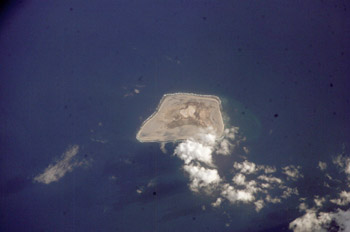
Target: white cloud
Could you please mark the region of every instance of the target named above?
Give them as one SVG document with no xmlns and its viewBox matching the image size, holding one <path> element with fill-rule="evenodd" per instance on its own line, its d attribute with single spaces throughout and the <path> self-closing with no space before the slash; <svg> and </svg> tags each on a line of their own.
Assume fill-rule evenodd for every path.
<svg viewBox="0 0 350 232">
<path fill-rule="evenodd" d="M 284 182 L 279 178 L 271 176 L 261 175 L 257 177 L 259 178 L 258 179 L 262 180 L 269 183 L 273 184 L 274 183 L 281 184 Z"/>
<path fill-rule="evenodd" d="M 161 152 L 162 151 L 165 155 L 167 153 L 166 146 L 165 148 L 166 143 L 164 142 L 163 141 L 160 145 Z"/>
<path fill-rule="evenodd" d="M 205 130 L 204 130 L 200 133 L 195 136 L 194 138 L 190 139 L 198 142 L 207 146 L 211 146 L 211 147 L 215 146 L 215 144 L 217 140 L 216 136 L 212 133 L 213 128 L 209 128 Z"/>
<path fill-rule="evenodd" d="M 295 232 L 311 232 L 309 231 L 317 232 L 326 232 L 331 230 L 340 229 L 337 231 L 341 231 L 345 232 L 350 231 L 350 209 L 346 211 L 339 209 L 335 212 L 322 212 L 318 213 L 315 209 L 308 209 L 304 215 L 296 219 L 289 224 L 289 229 L 291 229 Z M 334 221 L 335 225 L 330 224 Z"/>
<path fill-rule="evenodd" d="M 346 210 L 348 211 L 339 210 L 335 213 L 332 215 L 335 220 L 340 228 L 340 231 L 344 231 L 345 232 L 350 231 L 350 209 Z"/>
<path fill-rule="evenodd" d="M 325 202 L 327 200 L 323 197 L 319 198 L 317 195 L 314 200 L 315 205 L 319 208 L 321 208 Z"/>
<path fill-rule="evenodd" d="M 264 171 L 265 174 L 268 174 L 276 172 L 276 168 L 272 166 L 264 165 L 257 165 L 254 163 L 250 162 L 247 160 L 246 160 L 241 163 L 237 162 L 234 163 L 233 167 L 243 173 L 249 174 L 253 174 L 261 170 Z"/>
<path fill-rule="evenodd" d="M 350 158 L 345 156 L 344 154 L 341 154 L 333 158 L 333 163 L 344 171 L 346 174 L 350 175 Z"/>
<path fill-rule="evenodd" d="M 234 144 L 231 142 L 234 141 L 238 132 L 238 128 L 236 127 L 231 127 L 233 128 L 228 128 L 224 130 L 224 134 L 223 138 L 219 139 L 218 140 L 216 143 L 216 148 L 215 146 L 216 154 L 226 155 L 229 155 L 232 151 L 234 148 Z"/>
<path fill-rule="evenodd" d="M 287 179 L 290 180 L 290 179 L 295 181 L 296 180 L 299 178 L 302 178 L 303 176 L 300 172 L 301 167 L 299 166 L 290 165 L 282 168 L 283 170 L 283 172 L 286 176 L 287 174 Z"/>
<path fill-rule="evenodd" d="M 326 176 L 329 180 L 333 180 L 333 178 L 327 173 L 326 172 Z"/>
<path fill-rule="evenodd" d="M 308 208 L 307 204 L 303 202 L 304 203 L 300 203 L 298 207 L 299 209 L 299 211 L 305 211 L 305 213 Z"/>
<path fill-rule="evenodd" d="M 260 164 L 259 169 L 260 169 L 264 170 L 265 174 L 275 173 L 276 172 L 276 168 L 271 166 L 261 165 Z"/>
<path fill-rule="evenodd" d="M 184 160 L 185 164 L 188 164 L 192 162 L 190 161 L 196 160 L 200 161 L 208 165 L 213 166 L 212 159 L 212 147 L 204 145 L 202 143 L 190 140 L 186 140 L 186 141 L 179 144 L 176 148 L 174 152 L 175 156 L 176 154 L 180 159 Z"/>
<path fill-rule="evenodd" d="M 330 218 L 328 214 L 317 215 L 315 210 L 307 210 L 307 211 L 303 216 L 296 219 L 289 224 L 289 229 L 293 230 L 295 232 L 311 232 L 309 231 L 318 232 L 326 232 L 328 231 L 324 228 L 331 222 L 331 216 Z"/>
<path fill-rule="evenodd" d="M 78 144 L 73 146 L 69 147 L 62 155 L 61 159 L 56 162 L 54 163 L 56 164 L 51 164 L 45 169 L 43 173 L 38 175 L 34 177 L 34 181 L 46 184 L 51 184 L 49 183 L 55 182 L 59 180 L 67 173 L 72 171 L 75 167 L 80 166 L 87 163 L 84 161 L 79 162 L 73 159 L 78 153 L 79 152 L 79 148 Z"/>
<path fill-rule="evenodd" d="M 224 131 L 224 136 L 229 139 L 233 141 L 234 139 L 235 141 L 236 135 L 238 132 L 239 128 L 237 127 L 232 127 L 230 128 L 226 128 Z"/>
<path fill-rule="evenodd" d="M 231 154 L 232 150 L 239 141 L 233 141 L 237 136 L 237 128 L 226 129 L 223 138 L 217 138 L 211 133 L 213 129 L 209 128 L 204 130 L 192 138 L 184 141 L 178 144 L 174 151 L 175 155 L 184 161 L 184 170 L 188 173 L 190 181 L 189 186 L 192 191 L 197 192 L 203 191 L 208 194 L 218 194 L 216 202 L 212 203 L 212 207 L 218 207 L 225 199 L 231 203 L 239 203 L 254 204 L 256 211 L 259 211 L 268 203 L 276 204 L 289 197 L 293 194 L 298 194 L 298 190 L 290 188 L 284 185 L 284 180 L 273 176 L 277 170 L 275 167 L 266 165 L 258 165 L 245 159 L 241 162 L 234 162 L 233 167 L 234 175 L 230 184 L 220 177 L 217 166 L 214 163 L 214 155 L 227 155 Z M 288 178 L 295 178 L 302 176 L 299 172 L 300 167 L 288 166 L 283 169 Z M 271 196 L 267 190 L 274 188 L 280 189 L 274 192 L 280 195 Z"/>
<path fill-rule="evenodd" d="M 299 195 L 298 189 L 297 188 L 293 188 L 282 186 L 282 188 L 286 189 L 284 190 L 282 196 L 280 197 L 287 199 L 285 198 L 289 198 L 292 194 L 297 195 Z"/>
<path fill-rule="evenodd" d="M 245 161 L 241 163 L 235 162 L 233 166 L 233 167 L 242 173 L 249 174 L 251 174 L 257 172 L 258 170 L 255 164 L 255 163 L 250 162 L 246 160 Z"/>
<path fill-rule="evenodd" d="M 219 207 L 220 206 L 222 202 L 222 198 L 218 197 L 220 198 L 217 198 L 217 200 L 211 204 L 213 207 Z"/>
<path fill-rule="evenodd" d="M 243 174 L 239 173 L 235 175 L 232 180 L 235 184 L 239 185 L 243 185 L 247 184 L 245 182 L 245 176 Z"/>
<path fill-rule="evenodd" d="M 261 200 L 259 200 L 255 202 L 254 201 L 255 209 L 258 213 L 264 206 L 265 205 L 263 200 L 259 199 Z"/>
<path fill-rule="evenodd" d="M 190 164 L 192 165 L 186 165 L 184 166 L 184 170 L 188 173 L 191 181 L 190 186 L 191 190 L 197 192 L 201 189 L 203 189 L 210 192 L 212 190 L 221 182 L 221 179 L 216 169 L 210 169 L 202 167 L 198 165 L 194 165 Z"/>
<path fill-rule="evenodd" d="M 327 163 L 319 161 L 318 166 L 320 169 L 320 170 L 324 171 L 327 167 Z"/>
<path fill-rule="evenodd" d="M 255 200 L 255 198 L 252 192 L 246 189 L 247 190 L 238 190 L 236 189 L 232 186 L 228 184 L 224 184 L 223 186 L 222 195 L 223 196 L 227 198 L 231 203 L 235 203 L 237 201 L 241 201 L 246 203 L 251 202 Z"/>
<path fill-rule="evenodd" d="M 349 192 L 343 191 L 339 194 L 339 198 L 335 199 L 331 199 L 330 201 L 335 204 L 343 206 L 349 204 L 350 202 L 350 190 Z"/>
<path fill-rule="evenodd" d="M 140 194 L 144 192 L 144 187 L 142 186 L 140 187 L 136 190 L 137 193 Z"/>
<path fill-rule="evenodd" d="M 261 183 L 261 188 L 268 189 L 272 188 L 272 185 L 268 183 Z"/>
<path fill-rule="evenodd" d="M 279 203 L 281 203 L 281 199 L 277 197 L 273 198 L 269 195 L 267 195 L 265 199 L 266 201 L 274 204 Z"/>
<path fill-rule="evenodd" d="M 218 142 L 216 153 L 216 154 L 229 155 L 231 150 L 232 150 L 233 146 L 228 140 L 224 139 L 222 141 Z"/>
<path fill-rule="evenodd" d="M 243 149 L 243 151 L 247 154 L 250 152 L 248 147 L 244 146 Z"/>
<path fill-rule="evenodd" d="M 235 133 L 237 133 L 238 128 L 225 129 L 224 136 L 218 140 L 212 132 L 212 128 L 207 128 L 192 138 L 184 141 L 177 145 L 173 153 L 185 162 L 184 169 L 188 174 L 191 182 L 190 185 L 191 190 L 197 192 L 202 189 L 209 192 L 219 185 L 222 180 L 213 162 L 213 153 L 228 155 L 233 148 L 233 146 L 230 140 L 235 138 Z"/>
</svg>

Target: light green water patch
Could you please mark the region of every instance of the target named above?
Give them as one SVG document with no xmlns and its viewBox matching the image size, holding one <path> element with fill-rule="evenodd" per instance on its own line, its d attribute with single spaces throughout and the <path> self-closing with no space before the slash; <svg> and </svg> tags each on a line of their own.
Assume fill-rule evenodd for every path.
<svg viewBox="0 0 350 232">
<path fill-rule="evenodd" d="M 225 127 L 232 126 L 239 127 L 239 130 L 242 135 L 247 138 L 248 142 L 259 138 L 261 133 L 262 127 L 261 123 L 258 117 L 254 115 L 254 113 L 240 102 L 230 97 L 224 96 L 219 96 L 221 100 L 222 104 L 222 111 Z"/>
</svg>

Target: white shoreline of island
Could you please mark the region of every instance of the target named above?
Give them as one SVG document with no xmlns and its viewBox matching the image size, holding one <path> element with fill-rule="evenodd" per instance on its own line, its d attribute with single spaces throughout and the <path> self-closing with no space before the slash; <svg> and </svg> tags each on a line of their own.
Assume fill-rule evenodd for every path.
<svg viewBox="0 0 350 232">
<path fill-rule="evenodd" d="M 155 141 L 141 141 L 139 138 L 139 132 L 140 132 L 142 127 L 156 114 L 159 112 L 160 107 L 167 96 L 180 95 L 186 95 L 190 96 L 203 97 L 212 98 L 218 102 L 220 110 L 219 111 L 221 117 L 222 119 L 222 112 L 221 114 L 222 108 L 221 99 L 218 97 L 214 95 L 197 94 L 191 93 L 184 93 L 178 92 L 176 93 L 172 93 L 164 94 L 161 99 L 155 111 L 143 122 L 138 131 L 136 135 L 136 139 L 140 142 L 142 143 L 149 142 L 156 142 L 160 143 L 177 142 L 185 140 L 183 139 L 175 140 L 161 141 L 163 142 Z M 223 131 L 225 128 L 225 126 L 223 122 Z"/>
</svg>

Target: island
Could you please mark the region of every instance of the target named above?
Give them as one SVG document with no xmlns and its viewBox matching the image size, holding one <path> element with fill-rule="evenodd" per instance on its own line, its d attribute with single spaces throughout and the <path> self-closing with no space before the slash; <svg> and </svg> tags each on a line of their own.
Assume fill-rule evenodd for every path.
<svg viewBox="0 0 350 232">
<path fill-rule="evenodd" d="M 201 95 L 189 93 L 177 93 L 173 94 L 165 94 L 161 100 L 155 112 L 147 119 L 143 123 L 136 136 L 137 140 L 141 142 L 175 142 L 192 138 L 200 133 L 211 133 L 218 137 L 218 138 L 222 136 L 224 129 L 224 125 L 221 112 L 221 101 L 219 97 L 212 95 Z"/>
</svg>

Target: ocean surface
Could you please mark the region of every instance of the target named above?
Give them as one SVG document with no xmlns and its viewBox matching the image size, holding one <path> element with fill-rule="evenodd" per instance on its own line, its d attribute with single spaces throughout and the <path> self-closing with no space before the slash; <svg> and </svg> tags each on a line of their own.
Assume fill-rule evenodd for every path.
<svg viewBox="0 0 350 232">
<path fill-rule="evenodd" d="M 350 24 L 349 3 L 344 1 L 87 1 L 10 1 L 1 8 L 0 36 L 0 231 L 255 231 L 289 231 L 289 224 L 304 213 L 297 208 L 301 202 L 313 199 L 317 196 L 332 199 L 337 197 L 340 191 L 349 191 L 346 171 L 335 166 L 335 157 L 341 154 L 345 161 L 350 154 Z M 178 92 L 215 95 L 221 98 L 226 128 L 238 127 L 240 142 L 225 161 L 216 158 L 219 172 L 229 182 L 234 174 L 233 163 L 247 159 L 255 164 L 273 166 L 278 169 L 290 165 L 299 166 L 303 177 L 292 183 L 291 187 L 298 189 L 298 193 L 278 204 L 267 204 L 257 213 L 254 204 L 223 202 L 220 207 L 211 207 L 216 198 L 210 194 L 193 192 L 189 187 L 189 177 L 183 169 L 183 161 L 173 155 L 177 143 L 168 143 L 164 154 L 157 143 L 140 143 L 135 136 L 143 121 L 154 112 L 163 94 Z M 67 171 L 51 183 L 41 183 L 36 177 L 62 160 L 67 160 L 59 167 Z M 339 181 L 331 182 L 320 169 L 319 160 L 328 164 L 328 174 Z M 348 205 L 339 206 L 331 203 L 319 211 L 332 212 L 339 208 L 347 211 Z M 64 158 L 74 144 L 80 148 L 71 161 Z M 328 188 L 323 184 L 330 181 Z"/>
</svg>

